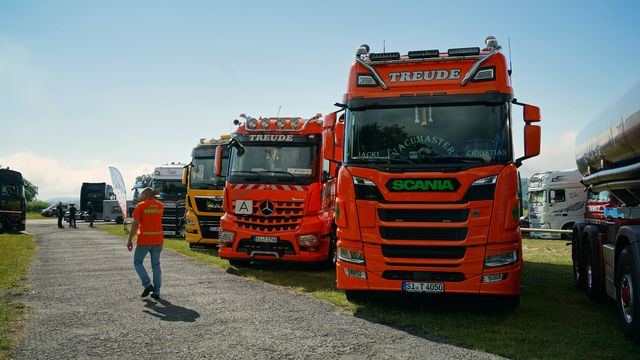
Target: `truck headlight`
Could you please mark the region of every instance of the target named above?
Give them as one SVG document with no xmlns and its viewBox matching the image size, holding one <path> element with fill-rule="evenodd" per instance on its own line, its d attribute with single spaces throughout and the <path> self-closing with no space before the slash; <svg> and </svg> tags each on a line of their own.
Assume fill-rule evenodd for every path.
<svg viewBox="0 0 640 360">
<path fill-rule="evenodd" d="M 365 263 L 365 260 L 363 252 L 349 250 L 339 247 L 338 247 L 337 251 L 338 259 L 339 259 L 343 261 L 355 264 L 359 264 L 361 265 Z"/>
<path fill-rule="evenodd" d="M 484 266 L 488 268 L 498 267 L 503 266 L 509 265 L 517 262 L 518 260 L 517 250 L 514 250 L 504 253 L 487 256 L 485 259 Z"/>
<path fill-rule="evenodd" d="M 236 233 L 220 229 L 219 234 L 219 245 L 224 245 L 227 243 L 233 243 L 235 236 L 235 234 Z"/>
<path fill-rule="evenodd" d="M 196 224 L 195 220 L 187 218 L 185 220 L 185 225 L 189 227 L 195 227 L 196 225 Z"/>
</svg>

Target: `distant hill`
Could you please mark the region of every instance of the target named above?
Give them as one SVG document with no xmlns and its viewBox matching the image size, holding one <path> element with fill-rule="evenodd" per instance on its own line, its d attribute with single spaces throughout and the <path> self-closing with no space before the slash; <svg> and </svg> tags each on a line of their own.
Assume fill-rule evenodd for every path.
<svg viewBox="0 0 640 360">
<path fill-rule="evenodd" d="M 79 204 L 80 201 L 79 198 L 67 197 L 61 197 L 57 198 L 53 198 L 46 200 L 42 200 L 51 204 L 56 204 L 59 202 L 61 202 L 65 204 L 70 203 Z"/>
</svg>

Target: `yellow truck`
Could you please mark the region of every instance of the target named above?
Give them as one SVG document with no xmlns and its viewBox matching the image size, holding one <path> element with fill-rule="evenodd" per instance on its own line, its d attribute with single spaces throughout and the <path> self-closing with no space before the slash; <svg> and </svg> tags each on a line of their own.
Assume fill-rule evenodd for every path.
<svg viewBox="0 0 640 360">
<path fill-rule="evenodd" d="M 185 238 L 191 248 L 217 248 L 219 233 L 220 219 L 224 213 L 222 205 L 225 182 L 225 176 L 216 176 L 214 169 L 217 155 L 222 157 L 222 174 L 226 174 L 226 169 L 228 162 L 228 152 L 224 150 L 216 155 L 216 146 L 225 145 L 230 141 L 230 135 L 223 135 L 218 139 L 202 139 L 192 151 L 192 160 L 184 169 L 182 183 L 187 186 L 185 225 Z"/>
</svg>

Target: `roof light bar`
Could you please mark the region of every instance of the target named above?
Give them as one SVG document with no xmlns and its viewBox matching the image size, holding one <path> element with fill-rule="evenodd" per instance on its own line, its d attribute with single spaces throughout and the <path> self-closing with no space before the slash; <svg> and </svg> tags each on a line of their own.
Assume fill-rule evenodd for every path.
<svg viewBox="0 0 640 360">
<path fill-rule="evenodd" d="M 276 122 L 276 126 L 281 129 L 285 127 L 286 123 L 286 122 L 285 118 L 277 118 Z"/>
<path fill-rule="evenodd" d="M 270 125 L 270 119 L 268 118 L 261 118 L 260 121 L 261 127 L 265 129 L 268 129 Z"/>
<path fill-rule="evenodd" d="M 453 48 L 448 50 L 448 55 L 451 56 L 468 56 L 479 55 L 480 53 L 480 48 L 478 47 L 468 47 L 464 48 Z"/>
<path fill-rule="evenodd" d="M 424 50 L 410 51 L 408 52 L 408 56 L 410 59 L 429 58 L 439 57 L 439 50 L 435 49 L 431 50 Z"/>
<path fill-rule="evenodd" d="M 300 124 L 300 122 L 299 118 L 291 118 L 289 122 L 291 128 L 294 129 L 298 128 Z"/>
<path fill-rule="evenodd" d="M 246 121 L 246 126 L 250 129 L 254 129 L 257 127 L 258 121 L 257 119 L 253 118 L 248 118 Z"/>
<path fill-rule="evenodd" d="M 388 53 L 371 53 L 370 52 L 369 57 L 371 61 L 379 61 L 392 60 L 396 60 L 400 59 L 400 53 L 398 52 L 390 52 Z"/>
</svg>

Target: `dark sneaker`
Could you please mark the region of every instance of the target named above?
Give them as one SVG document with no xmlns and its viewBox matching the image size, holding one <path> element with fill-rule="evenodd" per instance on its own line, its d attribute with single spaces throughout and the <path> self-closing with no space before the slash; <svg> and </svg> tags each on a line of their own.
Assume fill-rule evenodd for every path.
<svg viewBox="0 0 640 360">
<path fill-rule="evenodd" d="M 141 295 L 141 297 L 147 297 L 150 293 L 154 291 L 154 287 L 152 285 L 148 285 L 144 290 Z"/>
<path fill-rule="evenodd" d="M 160 294 L 154 293 L 150 295 L 152 296 L 151 297 L 156 300 L 159 300 L 160 298 Z"/>
</svg>

